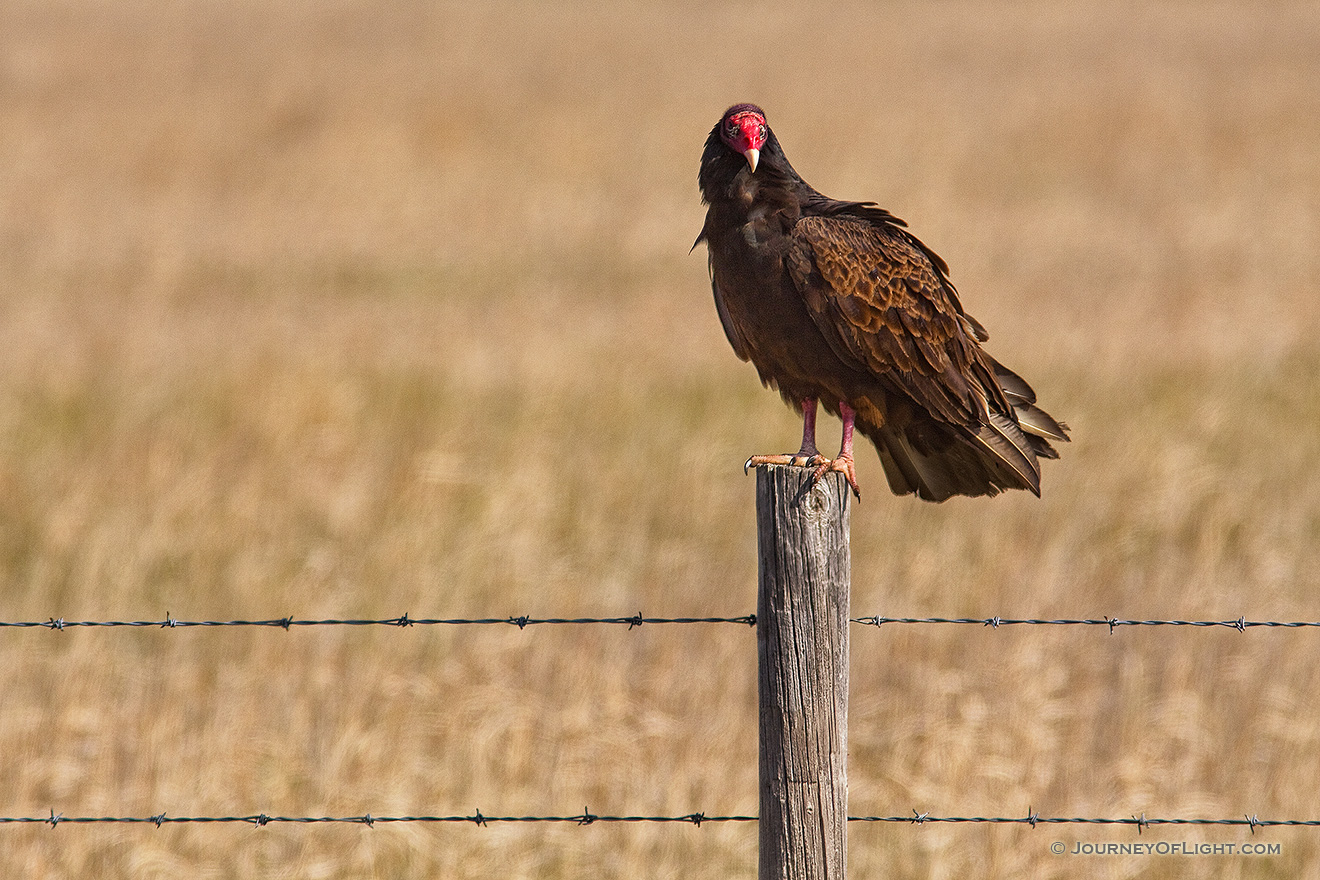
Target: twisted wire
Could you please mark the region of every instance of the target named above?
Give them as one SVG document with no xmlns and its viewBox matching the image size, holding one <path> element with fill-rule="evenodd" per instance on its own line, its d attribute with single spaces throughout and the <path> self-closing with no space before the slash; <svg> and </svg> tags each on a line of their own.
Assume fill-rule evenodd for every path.
<svg viewBox="0 0 1320 880">
<path fill-rule="evenodd" d="M 287 630 L 306 627 L 387 627 L 406 628 L 416 626 L 514 626 L 520 629 L 543 625 L 602 625 L 625 626 L 630 630 L 646 625 L 731 624 L 752 627 L 756 625 L 756 614 L 727 617 L 648 617 L 639 612 L 635 615 L 615 617 L 554 617 L 540 618 L 529 615 L 481 618 L 415 618 L 406 613 L 397 617 L 374 619 L 307 619 L 290 616 L 270 619 L 200 620 L 177 619 L 168 614 L 161 620 L 72 620 L 52 617 L 46 620 L 0 621 L 0 628 L 41 628 L 58 631 L 75 628 L 152 628 L 175 629 L 215 627 L 261 627 Z M 1137 619 L 1116 617 L 1044 619 L 1040 618 L 980 617 L 892 617 L 872 615 L 850 618 L 855 624 L 877 628 L 889 625 L 977 625 L 996 629 L 1009 626 L 1106 627 L 1111 633 L 1119 627 L 1171 627 L 1226 628 L 1242 632 L 1251 628 L 1320 628 L 1320 621 L 1249 620 L 1244 617 L 1225 620 Z"/>
<path fill-rule="evenodd" d="M 756 815 L 710 815 L 700 812 L 678 815 L 613 815 L 595 814 L 585 807 L 581 813 L 571 815 L 523 816 L 486 815 L 477 809 L 473 814 L 382 816 L 282 816 L 262 813 L 242 816 L 171 816 L 164 812 L 151 816 L 65 816 L 51 811 L 47 817 L 0 817 L 0 825 L 34 824 L 55 827 L 64 824 L 151 824 L 158 828 L 167 824 L 248 824 L 259 827 L 275 824 L 315 824 L 328 823 L 361 824 L 372 828 L 377 824 L 408 823 L 468 823 L 479 826 L 503 823 L 554 823 L 584 826 L 596 824 L 629 823 L 691 824 L 698 827 L 708 823 L 744 823 L 760 821 Z M 1256 828 L 1281 827 L 1320 827 L 1320 820 L 1262 819 L 1254 814 L 1236 818 L 1147 818 L 1144 813 L 1125 818 L 1052 817 L 1029 810 L 1025 817 L 982 817 L 936 816 L 913 809 L 912 815 L 890 816 L 848 816 L 848 822 L 911 824 L 1025 824 L 1034 828 L 1038 825 L 1073 824 L 1134 826 L 1140 835 L 1146 828 L 1162 826 L 1247 826 L 1254 835 Z"/>
</svg>

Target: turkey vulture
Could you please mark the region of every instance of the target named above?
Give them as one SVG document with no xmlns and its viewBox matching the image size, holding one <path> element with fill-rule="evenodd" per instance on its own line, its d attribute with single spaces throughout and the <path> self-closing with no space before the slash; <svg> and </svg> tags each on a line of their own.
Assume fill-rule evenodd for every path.
<svg viewBox="0 0 1320 880">
<path fill-rule="evenodd" d="M 892 491 L 938 502 L 955 495 L 994 495 L 1005 489 L 1028 489 L 1040 496 L 1039 459 L 1059 457 L 1049 441 L 1068 441 L 1067 428 L 1038 407 L 1031 386 L 980 348 L 989 336 L 980 323 L 964 312 L 943 260 L 905 228 L 906 224 L 872 202 L 840 201 L 822 195 L 796 174 L 758 106 L 739 103 L 726 111 L 706 141 L 697 182 L 708 214 L 696 243 L 707 243 L 714 298 L 723 328 L 737 356 L 754 364 L 764 385 L 774 387 L 803 418 L 803 443 L 796 454 L 753 456 L 746 465 L 775 464 L 814 468 L 815 480 L 828 471 L 842 472 L 859 498 L 852 449 L 854 427 L 874 443 Z M 814 444 L 817 401 L 844 421 L 841 450 L 833 461 L 821 457 Z"/>
</svg>

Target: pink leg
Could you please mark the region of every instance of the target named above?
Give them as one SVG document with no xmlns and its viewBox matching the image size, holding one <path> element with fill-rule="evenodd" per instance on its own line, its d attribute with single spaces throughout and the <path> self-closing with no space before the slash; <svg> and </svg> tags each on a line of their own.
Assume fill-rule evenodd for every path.
<svg viewBox="0 0 1320 880">
<path fill-rule="evenodd" d="M 825 461 L 817 466 L 813 479 L 819 480 L 826 472 L 838 472 L 844 475 L 855 496 L 860 500 L 860 491 L 855 474 L 853 454 L 853 439 L 856 411 L 840 400 L 839 406 L 843 422 L 842 444 L 838 456 L 832 461 Z"/>
<path fill-rule="evenodd" d="M 856 412 L 844 402 L 839 403 L 843 424 L 842 444 L 838 456 L 832 461 L 821 456 L 815 445 L 817 402 L 816 398 L 807 398 L 802 401 L 803 415 L 803 434 L 802 445 L 797 454 L 757 455 L 748 459 L 744 466 L 745 471 L 753 466 L 772 465 L 803 467 L 814 467 L 813 481 L 818 480 L 827 472 L 838 472 L 843 474 L 855 496 L 860 499 L 860 491 L 855 474 L 853 454 L 853 440 Z"/>
<path fill-rule="evenodd" d="M 803 434 L 801 447 L 796 454 L 756 455 L 748 459 L 744 467 L 745 471 L 754 466 L 765 465 L 777 465 L 801 467 L 815 467 L 828 461 L 818 452 L 815 442 L 817 406 L 817 398 L 804 398 L 802 402 L 803 418 Z"/>
<path fill-rule="evenodd" d="M 841 401 L 839 405 L 843 421 L 842 442 L 839 457 L 852 460 L 852 447 L 856 412 L 845 403 Z"/>
<path fill-rule="evenodd" d="M 816 428 L 817 402 L 816 398 L 807 398 L 802 401 L 803 415 L 803 435 L 802 444 L 797 456 L 808 459 L 819 456 L 815 442 Z"/>
</svg>

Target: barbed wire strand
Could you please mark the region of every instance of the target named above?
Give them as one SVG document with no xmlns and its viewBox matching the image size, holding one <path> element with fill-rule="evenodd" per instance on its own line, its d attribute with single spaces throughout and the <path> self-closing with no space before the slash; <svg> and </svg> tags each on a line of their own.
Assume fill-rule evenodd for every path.
<svg viewBox="0 0 1320 880">
<path fill-rule="evenodd" d="M 1106 616 L 1101 618 L 1067 619 L 1027 619 L 995 617 L 983 618 L 955 618 L 937 617 L 915 618 L 892 618 L 881 616 L 851 618 L 854 623 L 877 627 L 890 624 L 954 624 L 986 626 L 997 629 L 1001 626 L 1025 625 L 1046 626 L 1087 626 L 1108 627 L 1111 632 L 1116 628 L 1129 626 L 1220 627 L 1244 631 L 1248 628 L 1265 627 L 1292 628 L 1320 627 L 1320 621 L 1294 621 L 1248 620 L 1243 617 L 1231 620 L 1130 619 Z"/>
<path fill-rule="evenodd" d="M 709 815 L 699 812 L 676 816 L 598 815 L 585 808 L 581 814 L 562 816 L 501 816 L 487 815 L 478 810 L 472 815 L 373 816 L 369 814 L 345 817 L 284 816 L 263 814 L 240 816 L 171 816 L 166 813 L 143 817 L 83 816 L 66 817 L 51 810 L 48 817 L 0 817 L 0 824 L 27 824 L 48 825 L 53 828 L 63 824 L 150 824 L 160 827 L 167 824 L 249 824 L 260 828 L 270 824 L 310 824 L 335 823 L 373 825 L 397 823 L 468 823 L 479 826 L 501 823 L 556 823 L 583 826 L 601 823 L 654 823 L 703 825 L 709 823 L 743 823 L 760 821 L 756 815 Z M 1034 827 L 1041 824 L 1074 824 L 1134 826 L 1140 835 L 1146 828 L 1161 826 L 1247 826 L 1253 835 L 1257 828 L 1293 826 L 1319 827 L 1320 820 L 1261 819 L 1255 814 L 1231 819 L 1148 818 L 1143 814 L 1125 818 L 1048 817 L 1029 810 L 1025 817 L 980 817 L 934 816 L 914 809 L 911 816 L 848 816 L 848 822 L 922 825 L 928 823 L 971 824 L 1025 824 Z"/>
<path fill-rule="evenodd" d="M 44 621 L 0 621 L 0 628 L 41 628 L 58 631 L 74 628 L 151 628 L 174 629 L 205 627 L 259 627 L 283 629 L 338 626 L 359 627 L 375 626 L 404 628 L 415 626 L 515 626 L 520 629 L 540 625 L 624 625 L 630 630 L 646 625 L 683 624 L 734 624 L 752 627 L 756 625 L 756 614 L 728 617 L 647 617 L 639 614 L 622 617 L 537 618 L 527 615 L 493 618 L 415 618 L 406 613 L 398 617 L 378 619 L 305 619 L 292 617 L 252 620 L 180 620 L 167 614 L 164 620 L 73 620 L 52 617 Z M 1121 626 L 1227 628 L 1242 632 L 1249 628 L 1320 628 L 1320 621 L 1247 620 L 1243 617 L 1231 620 L 1133 619 L 1114 617 L 1061 619 L 974 617 L 889 617 L 874 615 L 850 619 L 853 623 L 877 628 L 888 625 L 938 624 L 975 625 L 994 628 L 1023 625 L 1060 627 L 1077 626 L 1107 627 L 1112 632 Z"/>
<path fill-rule="evenodd" d="M 76 627 L 180 628 L 201 627 L 268 627 L 286 630 L 297 627 L 346 626 L 355 627 L 374 626 L 395 627 L 476 625 L 511 625 L 521 629 L 536 625 L 576 625 L 595 624 L 626 625 L 630 630 L 648 624 L 728 624 L 755 625 L 755 614 L 738 617 L 646 617 L 640 613 L 625 617 L 537 618 L 527 615 L 498 618 L 415 618 L 406 613 L 398 617 L 379 619 L 304 619 L 289 617 L 259 620 L 180 620 L 167 614 L 165 620 L 69 620 L 62 618 L 51 618 L 45 621 L 0 621 L 0 627 L 27 628 L 45 628 L 59 631 Z"/>
</svg>

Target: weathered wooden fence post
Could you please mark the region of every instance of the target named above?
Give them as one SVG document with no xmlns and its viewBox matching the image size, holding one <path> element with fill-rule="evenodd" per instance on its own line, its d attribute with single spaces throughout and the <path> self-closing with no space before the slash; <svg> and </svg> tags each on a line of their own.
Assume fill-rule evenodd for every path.
<svg viewBox="0 0 1320 880">
<path fill-rule="evenodd" d="M 829 473 L 812 488 L 808 469 L 764 465 L 757 470 L 757 509 L 759 566 L 757 620 L 760 760 L 759 880 L 844 880 L 846 867 L 847 809 L 847 711 L 849 668 L 849 490 L 841 474 Z"/>
</svg>

